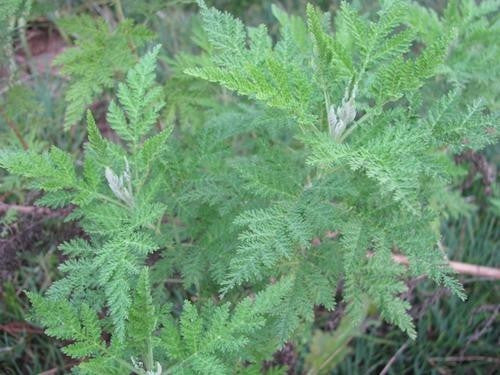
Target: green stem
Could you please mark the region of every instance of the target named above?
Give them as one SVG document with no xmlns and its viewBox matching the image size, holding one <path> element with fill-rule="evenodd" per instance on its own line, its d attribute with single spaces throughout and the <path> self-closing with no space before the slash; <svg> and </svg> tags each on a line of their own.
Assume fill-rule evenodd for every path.
<svg viewBox="0 0 500 375">
<path fill-rule="evenodd" d="M 8 117 L 7 113 L 0 108 L 0 114 L 4 119 L 4 120 L 9 128 L 13 131 L 15 135 L 18 139 L 24 149 L 24 150 L 28 150 L 29 147 L 26 141 L 22 135 L 21 132 L 16 124 Z"/>
<path fill-rule="evenodd" d="M 147 347 L 147 352 L 145 360 L 145 366 L 147 371 L 153 371 L 154 369 L 153 347 L 152 342 L 151 335 L 149 335 L 146 343 Z"/>
<path fill-rule="evenodd" d="M 342 135 L 339 140 L 339 143 L 342 143 L 349 135 L 351 133 L 362 123 L 366 121 L 367 119 L 371 118 L 374 112 L 374 110 L 372 110 L 364 115 L 360 120 L 356 121 L 353 125 L 346 129 Z"/>
<path fill-rule="evenodd" d="M 125 208 L 129 210 L 131 209 L 131 207 L 120 202 L 105 195 L 100 193 L 96 193 L 96 196 L 102 200 L 116 205 L 120 207 Z"/>
<path fill-rule="evenodd" d="M 17 69 L 17 65 L 15 59 L 13 46 L 12 35 L 15 28 L 16 21 L 15 17 L 11 17 L 9 21 L 7 30 L 6 31 L 7 35 L 7 39 L 4 48 L 6 56 L 9 62 L 9 85 L 11 85 L 15 73 Z"/>
<path fill-rule="evenodd" d="M 26 19 L 29 15 L 31 8 L 31 0 L 26 2 L 24 12 L 23 10 L 22 16 L 18 19 L 19 33 L 21 45 L 25 55 L 27 64 L 29 68 L 32 75 L 36 77 L 37 73 L 36 66 L 34 65 L 31 50 L 28 43 L 26 35 L 27 24 Z"/>
<path fill-rule="evenodd" d="M 121 0 L 114 0 L 114 2 L 116 10 L 118 20 L 120 23 L 124 21 L 125 19 L 125 18 L 122 5 Z"/>
</svg>

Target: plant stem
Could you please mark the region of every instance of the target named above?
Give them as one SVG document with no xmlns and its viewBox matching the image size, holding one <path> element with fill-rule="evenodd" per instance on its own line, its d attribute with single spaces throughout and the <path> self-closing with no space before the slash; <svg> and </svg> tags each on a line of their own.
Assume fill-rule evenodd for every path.
<svg viewBox="0 0 500 375">
<path fill-rule="evenodd" d="M 9 19 L 8 26 L 6 31 L 7 35 L 7 39 L 3 47 L 5 51 L 5 54 L 9 62 L 9 85 L 12 84 L 13 77 L 17 69 L 17 65 L 15 60 L 14 53 L 12 37 L 13 32 L 15 28 L 16 20 L 14 16 Z"/>
<path fill-rule="evenodd" d="M 121 0 L 114 0 L 114 2 L 116 10 L 118 20 L 120 23 L 124 21 L 125 19 L 125 18 L 122 5 Z"/>
<path fill-rule="evenodd" d="M 340 138 L 339 141 L 341 144 L 352 132 L 352 131 L 356 129 L 359 125 L 371 117 L 374 111 L 372 110 L 364 115 L 362 118 L 357 121 L 353 123 L 353 125 L 346 129 Z"/>
<path fill-rule="evenodd" d="M 13 131 L 15 135 L 18 139 L 22 146 L 27 151 L 29 147 L 27 143 L 23 137 L 17 125 L 11 120 L 10 119 L 7 114 L 4 110 L 0 108 L 0 114 L 4 119 L 4 120 L 9 128 Z"/>
<path fill-rule="evenodd" d="M 145 366 L 147 371 L 153 371 L 154 367 L 153 350 L 151 335 L 150 334 L 147 340 L 147 352 L 145 360 Z"/>
<path fill-rule="evenodd" d="M 450 267 L 455 271 L 460 274 L 464 274 L 483 277 L 488 278 L 499 280 L 500 278 L 500 269 L 472 264 L 465 263 L 453 261 L 449 261 Z M 409 264 L 408 258 L 402 255 L 397 254 L 393 254 L 392 256 L 395 262 L 405 265 Z"/>
<path fill-rule="evenodd" d="M 380 375 L 384 375 L 388 373 L 389 370 L 392 365 L 396 360 L 408 346 L 410 342 L 406 342 L 405 344 L 400 347 L 397 351 L 391 358 L 380 373 Z"/>
<path fill-rule="evenodd" d="M 13 204 L 9 204 L 1 202 L 0 203 L 0 214 L 4 213 L 10 210 L 14 210 L 20 213 L 25 214 L 33 214 L 50 215 L 54 213 L 56 211 L 50 210 L 52 209 L 42 207 L 34 206 L 26 206 Z"/>
<path fill-rule="evenodd" d="M 36 67 L 33 62 L 33 59 L 31 51 L 26 35 L 27 24 L 24 17 L 20 17 L 18 20 L 19 31 L 19 35 L 22 48 L 26 59 L 26 63 L 29 69 L 31 75 L 37 77 L 37 71 Z"/>
</svg>

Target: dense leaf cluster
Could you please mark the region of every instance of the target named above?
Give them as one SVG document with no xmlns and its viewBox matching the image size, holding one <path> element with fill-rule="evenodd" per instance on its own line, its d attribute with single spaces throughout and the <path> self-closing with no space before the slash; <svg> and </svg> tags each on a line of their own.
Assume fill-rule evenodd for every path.
<svg viewBox="0 0 500 375">
<path fill-rule="evenodd" d="M 31 180 L 31 187 L 46 192 L 37 204 L 55 208 L 73 205 L 69 220 L 78 220 L 89 238 L 72 240 L 60 246 L 67 260 L 59 266 L 64 277 L 53 284 L 45 296 L 29 293 L 35 316 L 52 336 L 72 342 L 63 348 L 66 355 L 83 360 L 74 372 L 82 374 L 192 374 L 261 373 L 260 363 L 313 322 L 315 305 L 335 309 L 335 292 L 342 279 L 349 320 L 354 326 L 363 320 L 367 305 L 375 304 L 383 319 L 400 327 L 412 338 L 417 334 L 407 311 L 410 306 L 400 295 L 406 291 L 405 274 L 424 275 L 465 297 L 439 245 L 439 223 L 448 211 L 467 206 L 451 187 L 461 172 L 453 162 L 453 154 L 469 148 L 477 150 L 496 140 L 498 117 L 492 104 L 498 93 L 488 91 L 484 100 L 466 101 L 471 85 L 491 85 L 481 77 L 483 64 L 499 56 L 496 48 L 478 64 L 463 45 L 487 44 L 499 26 L 492 22 L 495 0 L 476 4 L 472 1 L 451 2 L 442 18 L 420 6 L 403 1 L 385 1 L 374 19 L 366 19 L 345 1 L 334 18 L 309 4 L 305 20 L 272 7 L 280 26 L 277 42 L 264 26 L 246 27 L 241 21 L 199 1 L 203 33 L 197 34 L 201 55 L 180 55 L 173 63 L 172 81 L 179 85 L 166 93 L 156 82 L 156 66 L 160 47 L 151 48 L 134 66 L 134 51 L 152 37 L 148 31 L 125 21 L 112 33 L 99 21 L 84 17 L 66 21 L 62 27 L 77 38 L 77 45 L 57 59 L 72 80 L 67 95 L 66 125 L 78 121 L 85 109 L 104 89 L 116 86 L 116 74 L 131 66 L 105 116 L 118 141 L 103 137 L 90 111 L 86 114 L 88 139 L 82 161 L 55 147 L 44 153 L 12 149 L 0 152 L 0 167 Z M 393 252 L 405 254 L 410 261 L 409 270 L 392 259 Z M 187 298 L 183 304 L 176 303 L 176 294 Z M 231 97 L 225 88 L 241 95 Z"/>
</svg>

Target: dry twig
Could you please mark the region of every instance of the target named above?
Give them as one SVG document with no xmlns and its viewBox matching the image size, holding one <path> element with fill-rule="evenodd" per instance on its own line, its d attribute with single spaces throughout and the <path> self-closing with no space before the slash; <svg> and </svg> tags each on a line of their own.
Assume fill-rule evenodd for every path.
<svg viewBox="0 0 500 375">
<path fill-rule="evenodd" d="M 408 342 L 406 342 L 406 343 L 402 345 L 390 359 L 380 373 L 380 375 L 383 375 L 387 374 L 390 368 L 396 360 L 398 356 L 402 354 L 402 353 L 408 346 Z"/>
<path fill-rule="evenodd" d="M 496 268 L 482 266 L 454 261 L 449 262 L 450 267 L 458 273 L 463 274 L 477 276 L 499 280 L 500 278 L 500 269 Z M 393 257 L 394 261 L 401 264 L 408 265 L 409 263 L 407 257 L 398 254 L 394 254 Z"/>
</svg>

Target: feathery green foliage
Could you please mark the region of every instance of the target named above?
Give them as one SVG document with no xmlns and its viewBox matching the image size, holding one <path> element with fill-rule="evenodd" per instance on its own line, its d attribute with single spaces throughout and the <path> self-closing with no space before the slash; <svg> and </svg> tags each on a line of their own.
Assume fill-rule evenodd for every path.
<svg viewBox="0 0 500 375">
<path fill-rule="evenodd" d="M 133 66 L 136 60 L 136 50 L 152 38 L 152 33 L 142 25 L 134 25 L 132 20 L 126 20 L 120 23 L 114 30 L 110 31 L 107 24 L 103 20 L 95 19 L 87 15 L 82 15 L 61 19 L 57 24 L 66 34 L 75 38 L 75 46 L 67 50 L 58 56 L 54 63 L 62 66 L 62 72 L 71 78 L 71 82 L 66 94 L 67 106 L 65 120 L 65 128 L 69 127 L 80 121 L 87 107 L 106 89 L 114 87 L 117 77 Z"/>
<path fill-rule="evenodd" d="M 373 19 L 364 17 L 344 1 L 334 19 L 308 4 L 306 21 L 272 7 L 281 29 L 275 43 L 265 26 L 249 27 L 230 15 L 199 2 L 203 35 L 198 35 L 200 56 L 180 55 L 175 62 L 174 82 L 197 95 L 184 107 L 172 102 L 165 107 L 163 90 L 156 83 L 156 61 L 161 48 L 154 48 L 133 67 L 134 54 L 128 46 L 143 44 L 149 34 L 123 22 L 111 34 L 92 19 L 79 18 L 67 31 L 79 35 L 79 45 L 58 59 L 72 79 L 66 123 L 78 120 L 91 100 L 104 89 L 115 86 L 116 74 L 129 68 L 124 82 L 117 84 L 117 97 L 109 104 L 106 120 L 118 139 L 114 143 L 102 135 L 90 111 L 86 114 L 88 139 L 83 160 L 75 163 L 70 155 L 55 147 L 44 153 L 10 150 L 0 153 L 0 167 L 29 179 L 33 187 L 46 193 L 37 203 L 51 207 L 74 206 L 68 220 L 78 220 L 88 237 L 63 243 L 60 248 L 67 258 L 60 268 L 65 277 L 52 284 L 45 297 L 30 294 L 36 316 L 52 336 L 74 341 L 64 348 L 67 354 L 82 359 L 76 373 L 201 374 L 259 373 L 261 364 L 288 340 L 298 336 L 313 325 L 315 305 L 335 309 L 335 292 L 342 279 L 350 331 L 361 323 L 370 304 L 376 306 L 382 318 L 414 338 L 417 333 L 407 312 L 411 305 L 403 298 L 406 275 L 425 275 L 465 299 L 462 287 L 454 277 L 440 243 L 439 224 L 450 208 L 468 207 L 451 189 L 462 172 L 453 162 L 453 154 L 468 149 L 478 150 L 497 139 L 498 118 L 489 98 L 464 104 L 461 98 L 469 85 L 447 71 L 453 44 L 465 34 L 459 20 L 447 27 L 434 15 L 404 1 L 387 1 Z M 430 39 L 426 29 L 415 27 L 416 14 L 424 15 L 441 32 Z M 409 270 L 394 261 L 392 253 L 402 253 L 409 258 Z M 110 63 L 102 69 L 87 60 L 98 55 Z M 200 80 L 216 83 L 240 95 L 234 96 Z M 178 100 L 177 93 L 167 93 L 167 98 Z M 171 137 L 170 121 L 177 118 Z M 441 88 L 439 73 L 447 78 Z M 186 76 L 178 73 L 184 62 Z M 205 112 L 194 117 L 193 108 Z M 112 337 L 102 341 L 102 332 Z"/>
<path fill-rule="evenodd" d="M 145 231 L 139 229 L 153 227 L 163 214 L 165 207 L 154 202 L 146 189 L 141 189 L 147 174 L 151 172 L 152 166 L 168 135 L 167 130 L 147 140 L 143 139 L 156 119 L 163 104 L 154 83 L 154 73 L 158 48 L 156 48 L 141 60 L 135 69 L 130 70 L 126 85 L 120 85 L 119 98 L 132 124 L 137 127 L 136 136 L 122 139 L 134 150 L 129 155 L 125 148 L 102 138 L 90 113 L 88 115 L 88 125 L 89 141 L 81 173 L 77 173 L 70 155 L 55 147 L 51 148 L 49 152 L 41 155 L 20 151 L 7 151 L 2 154 L 2 166 L 11 172 L 33 179 L 33 187 L 48 192 L 38 203 L 51 207 L 73 204 L 77 206 L 72 213 L 72 218 L 82 218 L 81 222 L 86 232 L 92 235 L 91 241 L 77 240 L 64 244 L 60 249 L 72 257 L 61 265 L 61 269 L 67 276 L 53 284 L 47 295 L 56 300 L 72 299 L 77 303 L 87 303 L 92 306 L 108 306 L 111 319 L 116 330 L 116 340 L 123 340 L 125 333 L 125 324 L 131 304 L 131 293 L 141 266 L 148 255 L 158 247 L 151 230 Z M 115 104 L 111 104 L 108 117 L 123 110 Z M 122 123 L 114 122 L 117 128 L 121 126 L 125 135 L 128 124 L 124 117 Z M 138 175 L 135 168 L 140 168 L 145 175 Z M 149 95 L 144 95 L 142 90 L 148 91 Z"/>
<path fill-rule="evenodd" d="M 490 0 L 478 2 L 471 0 L 454 0 L 448 2 L 442 15 L 438 15 L 431 9 L 424 8 L 416 3 L 412 3 L 405 16 L 409 25 L 418 32 L 419 40 L 425 43 L 432 41 L 439 35 L 443 35 L 454 29 L 458 36 L 451 45 L 449 57 L 443 67 L 442 72 L 445 78 L 452 84 L 466 88 L 461 94 L 462 102 L 468 104 L 477 99 L 478 92 L 492 110 L 498 112 L 498 103 L 499 89 L 495 79 L 500 75 L 498 64 L 494 63 L 500 58 L 500 48 L 496 42 L 498 36 L 500 24 L 500 16 L 498 12 L 500 5 L 499 0 Z"/>
</svg>

